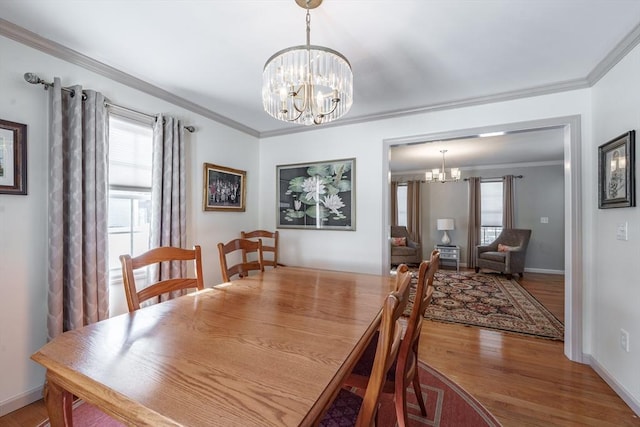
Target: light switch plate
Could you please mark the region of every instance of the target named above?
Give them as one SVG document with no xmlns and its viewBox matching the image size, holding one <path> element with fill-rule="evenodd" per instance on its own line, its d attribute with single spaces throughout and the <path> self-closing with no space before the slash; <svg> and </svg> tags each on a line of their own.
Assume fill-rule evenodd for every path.
<svg viewBox="0 0 640 427">
<path fill-rule="evenodd" d="M 619 240 L 627 241 L 628 239 L 628 224 L 629 223 L 625 222 L 624 223 L 620 223 L 617 225 L 616 234 L 616 239 Z"/>
<path fill-rule="evenodd" d="M 546 224 L 549 222 L 549 218 L 547 217 L 541 217 L 540 220 L 541 223 Z"/>
</svg>

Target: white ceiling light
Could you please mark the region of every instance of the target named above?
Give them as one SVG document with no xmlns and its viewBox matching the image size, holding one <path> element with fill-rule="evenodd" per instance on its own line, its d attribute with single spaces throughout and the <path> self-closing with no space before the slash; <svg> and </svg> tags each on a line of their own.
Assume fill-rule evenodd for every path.
<svg viewBox="0 0 640 427">
<path fill-rule="evenodd" d="M 433 183 L 438 182 L 442 183 L 449 182 L 454 182 L 459 181 L 461 176 L 461 172 L 459 168 L 451 168 L 450 170 L 449 177 L 447 177 L 445 166 L 445 153 L 449 150 L 439 150 L 442 154 L 442 169 L 432 169 L 432 171 L 427 171 L 425 174 L 425 181 L 429 183 Z"/>
<path fill-rule="evenodd" d="M 310 44 L 310 10 L 319 6 L 323 0 L 295 0 L 298 5 L 306 9 L 306 45 L 295 46 L 284 49 L 271 56 L 264 66 L 262 94 L 264 108 L 267 113 L 279 120 L 309 125 L 327 123 L 339 118 L 348 112 L 352 104 L 353 84 L 353 77 L 350 63 L 342 54 L 329 48 Z"/>
</svg>

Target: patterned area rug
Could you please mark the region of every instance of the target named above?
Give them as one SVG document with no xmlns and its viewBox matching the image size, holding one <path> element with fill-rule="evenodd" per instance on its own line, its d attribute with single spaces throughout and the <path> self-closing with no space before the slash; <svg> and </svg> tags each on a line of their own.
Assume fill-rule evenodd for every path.
<svg viewBox="0 0 640 427">
<path fill-rule="evenodd" d="M 425 314 L 426 318 L 442 322 L 457 323 L 557 340 L 564 340 L 564 325 L 514 280 L 509 280 L 504 276 L 470 272 L 459 272 L 440 270 L 435 274 L 434 285 L 435 289 L 432 301 Z M 407 314 L 410 310 L 411 302 L 407 308 Z"/>
<path fill-rule="evenodd" d="M 419 375 L 423 397 L 427 411 L 427 417 L 422 416 L 412 387 L 407 387 L 408 399 L 409 427 L 433 426 L 438 427 L 454 427 L 466 426 L 481 427 L 485 426 L 492 427 L 502 426 L 498 420 L 481 404 L 472 396 L 459 386 L 441 373 L 425 363 L 419 362 Z M 379 427 L 397 427 L 395 409 L 392 394 L 383 394 L 379 411 Z"/>
</svg>

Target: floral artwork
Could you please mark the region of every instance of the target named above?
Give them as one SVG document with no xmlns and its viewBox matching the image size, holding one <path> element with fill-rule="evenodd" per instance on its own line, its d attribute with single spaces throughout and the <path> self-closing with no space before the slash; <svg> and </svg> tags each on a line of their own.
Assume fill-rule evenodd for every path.
<svg viewBox="0 0 640 427">
<path fill-rule="evenodd" d="M 281 166 L 277 166 L 279 207 L 278 211 L 278 228 L 302 228 L 325 229 L 355 230 L 354 215 L 355 188 L 354 183 L 355 173 L 355 159 L 347 159 L 324 162 Z"/>
</svg>

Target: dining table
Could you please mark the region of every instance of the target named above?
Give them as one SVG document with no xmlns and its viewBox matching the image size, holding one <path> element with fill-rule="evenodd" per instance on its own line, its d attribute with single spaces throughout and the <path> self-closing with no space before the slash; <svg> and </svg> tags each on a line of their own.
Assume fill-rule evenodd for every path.
<svg viewBox="0 0 640 427">
<path fill-rule="evenodd" d="M 73 425 L 72 400 L 79 397 L 125 425 L 146 426 L 301 426 L 316 425 L 337 394 L 379 325 L 383 301 L 395 284 L 391 276 L 294 267 L 277 267 L 117 316 L 59 335 L 32 355 L 32 359 L 46 368 L 45 402 L 52 427 Z"/>
</svg>

